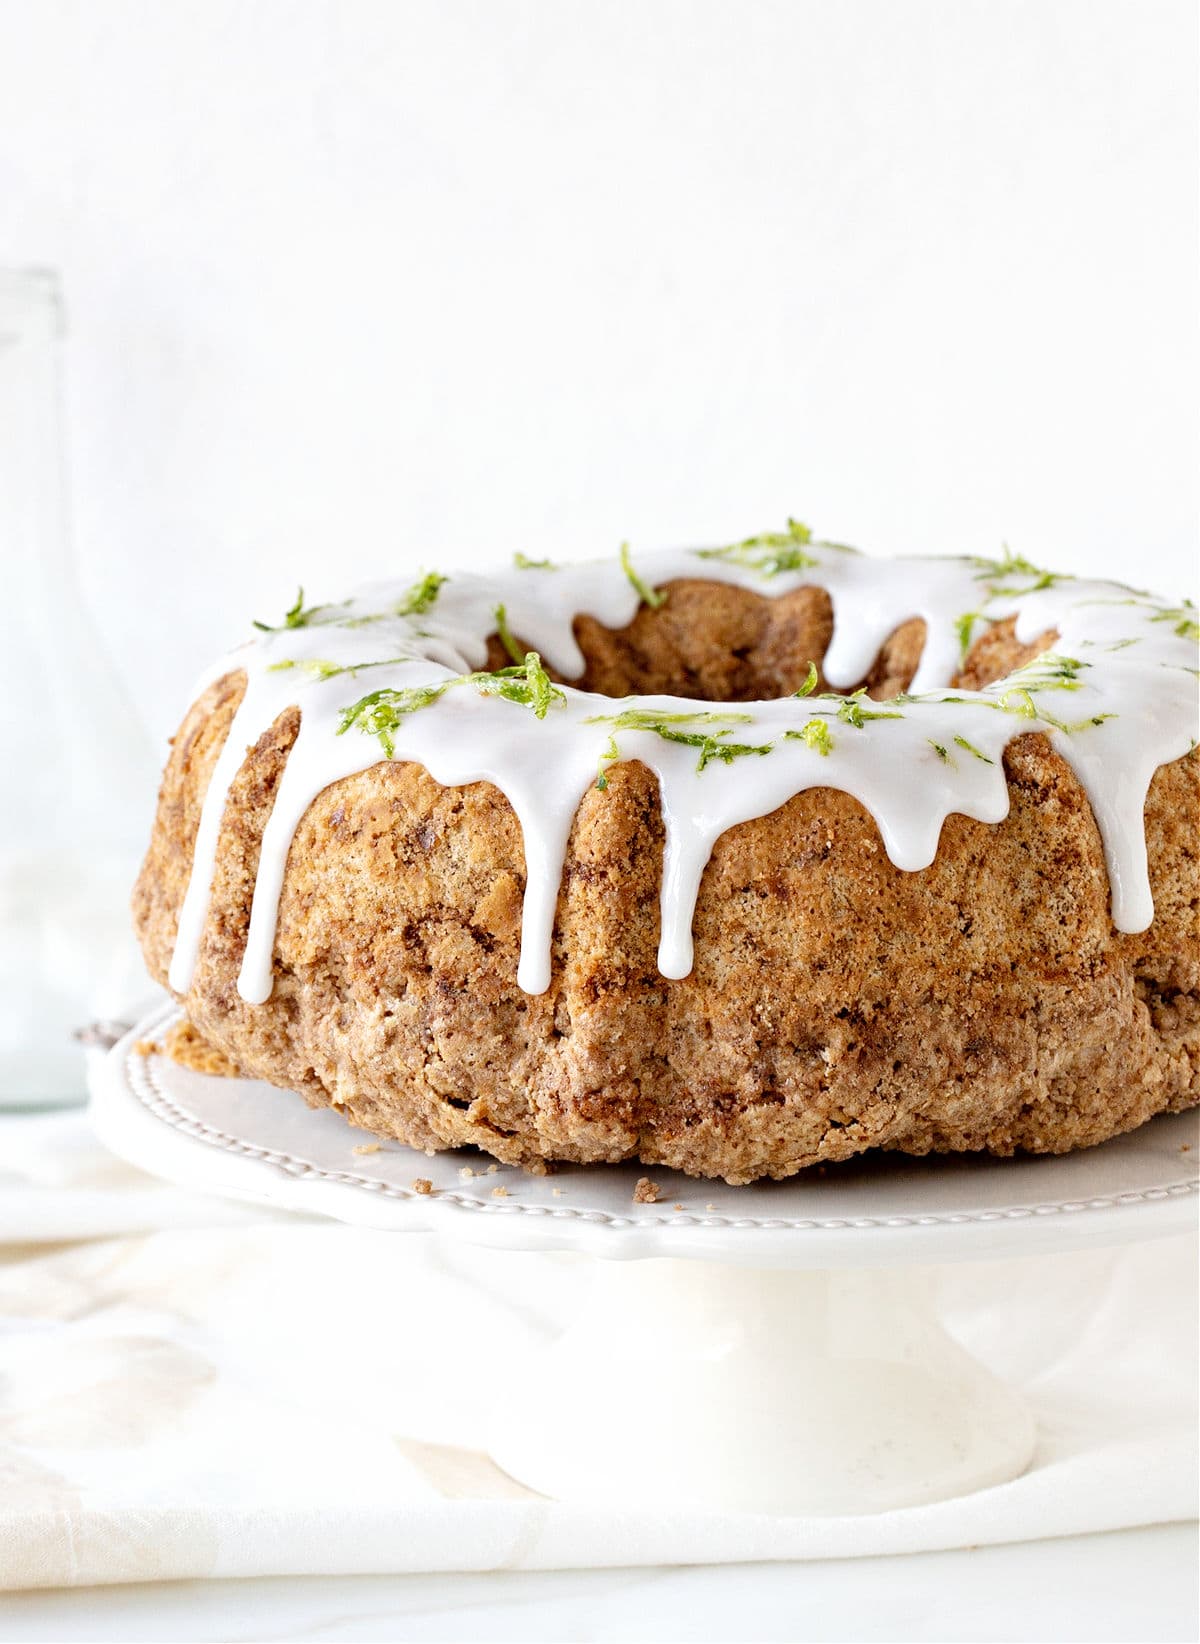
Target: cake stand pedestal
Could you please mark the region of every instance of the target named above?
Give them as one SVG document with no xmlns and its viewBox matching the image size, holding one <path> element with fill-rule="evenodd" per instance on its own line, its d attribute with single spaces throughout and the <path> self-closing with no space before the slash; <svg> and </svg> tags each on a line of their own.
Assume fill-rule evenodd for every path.
<svg viewBox="0 0 1200 1644">
<path fill-rule="evenodd" d="M 1035 1424 L 1022 1399 L 952 1340 L 935 1317 L 925 1268 L 947 1262 L 1042 1254 L 1179 1233 L 1197 1225 L 1197 1115 L 1166 1116 L 1099 1148 L 1055 1159 L 881 1158 L 739 1190 L 654 1169 L 659 1201 L 635 1204 L 632 1189 L 645 1166 L 571 1167 L 541 1179 L 491 1165 L 477 1154 L 422 1155 L 393 1142 L 356 1156 L 361 1136 L 332 1111 L 310 1111 L 297 1097 L 253 1081 L 204 1077 L 133 1046 L 160 1037 L 176 1012 L 164 1006 L 139 1023 L 93 1070 L 91 1115 L 103 1140 L 131 1162 L 181 1185 L 381 1229 L 434 1231 L 446 1238 L 522 1251 L 573 1251 L 596 1258 L 575 1318 L 558 1338 L 512 1366 L 506 1395 L 498 1396 L 490 1452 L 500 1467 L 539 1492 L 569 1501 L 628 1503 L 631 1481 L 643 1480 L 656 1499 L 701 1508 L 812 1515 L 860 1514 L 946 1499 L 1017 1477 L 1034 1455 Z"/>
<path fill-rule="evenodd" d="M 518 1367 L 489 1446 L 494 1460 L 508 1473 L 550 1497 L 627 1505 L 632 1479 L 645 1478 L 659 1499 L 715 1509 L 810 1515 L 857 1514 L 936 1501 L 1009 1480 L 1025 1470 L 1033 1454 L 1036 1425 L 1022 1400 L 953 1341 L 936 1321 L 926 1275 L 903 1269 L 791 1271 L 655 1258 L 629 1263 L 601 1263 L 579 1319 L 547 1350 Z"/>
</svg>

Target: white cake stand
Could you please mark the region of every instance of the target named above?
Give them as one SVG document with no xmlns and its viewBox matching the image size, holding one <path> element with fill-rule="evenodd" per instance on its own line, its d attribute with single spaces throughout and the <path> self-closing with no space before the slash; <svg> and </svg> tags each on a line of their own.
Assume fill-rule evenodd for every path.
<svg viewBox="0 0 1200 1644">
<path fill-rule="evenodd" d="M 490 1450 L 498 1465 L 529 1486 L 558 1499 L 620 1503 L 636 1475 L 662 1500 L 712 1508 L 823 1515 L 868 1512 L 941 1500 L 1011 1479 L 1028 1467 L 1035 1425 L 1022 1400 L 954 1342 L 938 1323 L 920 1271 L 929 1264 L 1045 1253 L 1175 1234 L 1197 1225 L 1197 1115 L 1165 1116 L 1103 1147 L 1055 1159 L 884 1159 L 737 1189 L 640 1166 L 568 1167 L 542 1178 L 494 1165 L 475 1152 L 425 1155 L 391 1142 L 374 1143 L 332 1111 L 311 1111 L 298 1097 L 257 1082 L 201 1076 L 133 1046 L 162 1036 L 176 1012 L 165 1005 L 117 1043 L 93 1074 L 92 1117 L 106 1144 L 142 1168 L 185 1186 L 381 1229 L 421 1230 L 516 1251 L 571 1250 L 600 1260 L 576 1319 L 554 1343 L 514 1368 L 507 1396 L 499 1399 Z M 640 1175 L 659 1184 L 658 1203 L 632 1201 Z"/>
</svg>

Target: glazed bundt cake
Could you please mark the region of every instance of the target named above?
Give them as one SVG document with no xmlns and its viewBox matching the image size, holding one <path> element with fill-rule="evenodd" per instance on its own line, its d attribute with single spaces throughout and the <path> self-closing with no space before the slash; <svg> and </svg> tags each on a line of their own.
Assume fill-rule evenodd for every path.
<svg viewBox="0 0 1200 1644">
<path fill-rule="evenodd" d="M 295 605 L 208 673 L 175 737 L 133 905 L 149 969 L 176 994 L 200 1035 L 242 1071 L 339 1110 L 354 1124 L 427 1150 L 473 1145 L 510 1164 L 637 1159 L 740 1183 L 876 1149 L 1064 1152 L 1200 1100 L 1200 858 L 1195 610 L 1116 585 L 1045 573 L 1023 560 L 869 559 L 794 524 L 726 547 L 565 566 L 523 558 L 496 575 L 425 575 L 412 586 L 374 585 L 340 604 Z"/>
</svg>

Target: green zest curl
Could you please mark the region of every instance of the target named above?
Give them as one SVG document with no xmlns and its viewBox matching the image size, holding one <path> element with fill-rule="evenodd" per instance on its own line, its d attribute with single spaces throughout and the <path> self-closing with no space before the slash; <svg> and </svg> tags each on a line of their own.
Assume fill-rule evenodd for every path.
<svg viewBox="0 0 1200 1644">
<path fill-rule="evenodd" d="M 652 589 L 638 573 L 632 563 L 629 542 L 623 542 L 620 549 L 620 561 L 623 571 L 643 602 L 652 609 L 659 609 L 665 602 L 667 596 L 662 592 Z"/>
<path fill-rule="evenodd" d="M 698 558 L 719 560 L 744 566 L 766 576 L 773 576 L 790 571 L 800 571 L 814 567 L 820 562 L 802 549 L 813 541 L 810 527 L 789 517 L 786 532 L 763 533 L 724 547 L 696 550 Z"/>
<path fill-rule="evenodd" d="M 1092 665 L 1074 658 L 1047 652 L 1034 659 L 1017 673 L 1021 683 L 1008 689 L 997 698 L 995 705 L 1002 712 L 1026 718 L 1041 718 L 1063 730 L 1068 728 L 1041 707 L 1035 699 L 1035 694 L 1048 691 L 1077 691 L 1083 687 L 1078 674 Z"/>
<path fill-rule="evenodd" d="M 1063 575 L 1042 569 L 1022 556 L 1014 554 L 1005 543 L 1003 555 L 1000 559 L 989 559 L 985 557 L 973 557 L 971 563 L 987 585 L 990 598 L 1019 597 L 1049 588 L 1066 579 Z M 1030 579 L 1023 585 L 1005 585 L 1004 579 L 1013 576 Z"/>
<path fill-rule="evenodd" d="M 787 730 L 784 734 L 786 739 L 802 741 L 809 748 L 817 752 L 823 757 L 827 757 L 833 748 L 834 741 L 829 729 L 829 724 L 825 719 L 815 718 L 806 723 L 801 730 Z"/>
<path fill-rule="evenodd" d="M 408 716 L 434 704 L 451 688 L 472 684 L 482 696 L 502 696 L 506 700 L 532 709 L 537 719 L 544 719 L 551 706 L 565 703 L 565 694 L 552 683 L 537 653 L 530 651 L 520 666 L 454 676 L 438 683 L 397 689 L 385 687 L 366 695 L 341 711 L 337 735 L 343 734 L 353 727 L 378 739 L 387 758 L 395 757 L 394 734 Z"/>
<path fill-rule="evenodd" d="M 435 685 L 417 686 L 402 689 L 382 688 L 366 695 L 341 711 L 337 734 L 343 734 L 353 727 L 378 739 L 386 756 L 391 759 L 394 755 L 393 734 L 410 714 L 431 706 L 454 684 L 461 683 L 468 675 Z"/>
<path fill-rule="evenodd" d="M 1044 652 L 1026 665 L 1032 676 L 1034 688 L 1075 690 L 1080 688 L 1079 673 L 1093 665 L 1074 658 L 1052 652 Z"/>
<path fill-rule="evenodd" d="M 496 632 L 509 656 L 515 664 L 519 665 L 523 663 L 525 655 L 519 648 L 508 624 L 505 604 L 501 603 L 494 608 L 494 619 L 496 623 Z"/>
<path fill-rule="evenodd" d="M 890 710 L 866 708 L 863 703 L 872 700 L 866 696 L 866 688 L 862 687 L 848 696 L 843 697 L 837 711 L 837 718 L 844 723 L 861 730 L 868 720 L 897 719 L 903 717 L 900 713 Z"/>
<path fill-rule="evenodd" d="M 354 675 L 363 670 L 385 666 L 394 666 L 413 659 L 407 656 L 381 659 L 376 661 L 350 664 L 338 664 L 326 659 L 284 660 L 269 665 L 267 672 L 277 672 L 298 669 L 320 681 L 326 680 L 345 674 Z"/>
<path fill-rule="evenodd" d="M 1005 713 L 1028 719 L 1039 719 L 1061 732 L 1072 733 L 1097 726 L 1117 716 L 1111 712 L 1089 716 L 1076 721 L 1066 721 L 1058 717 L 1037 700 L 1038 695 L 1049 692 L 1076 692 L 1084 687 L 1079 674 L 1092 665 L 1072 657 L 1047 652 L 1034 659 L 1016 674 L 1021 683 L 1006 690 L 990 705 Z"/>
<path fill-rule="evenodd" d="M 989 765 L 994 765 L 995 761 L 961 735 L 956 735 L 953 739 L 955 745 L 961 748 L 978 760 Z M 946 746 L 931 739 L 927 739 L 937 755 L 942 762 L 953 767 L 956 763 Z"/>
<path fill-rule="evenodd" d="M 435 572 L 431 572 L 418 579 L 395 609 L 395 616 L 404 617 L 423 614 L 429 610 L 436 601 L 441 588 L 449 580 L 447 576 Z"/>
<path fill-rule="evenodd" d="M 813 694 L 818 678 L 816 666 L 810 661 L 808 676 L 793 696 L 799 699 L 812 697 L 814 701 L 821 701 L 836 704 L 836 716 L 838 720 L 857 729 L 862 729 L 868 720 L 901 719 L 903 715 L 891 709 L 866 706 L 873 701 L 867 695 L 866 687 L 862 687 L 847 696 L 832 692 Z"/>
<path fill-rule="evenodd" d="M 327 679 L 341 673 L 353 671 L 349 668 L 324 659 L 309 659 L 302 662 L 290 659 L 286 659 L 269 665 L 267 672 L 281 672 L 293 669 L 298 669 L 318 679 Z"/>
<path fill-rule="evenodd" d="M 473 684 L 482 696 L 498 695 L 511 702 L 531 708 L 536 718 L 543 720 L 552 706 L 566 704 L 565 692 L 553 684 L 537 652 L 528 651 L 522 664 L 488 673 L 478 673 L 467 676 L 464 682 Z"/>
<path fill-rule="evenodd" d="M 426 614 L 435 603 L 442 587 L 450 580 L 447 576 L 436 572 L 429 572 L 420 577 L 397 604 L 389 610 L 370 614 L 347 620 L 346 626 L 354 628 L 364 627 L 391 618 L 404 618 Z"/>
<path fill-rule="evenodd" d="M 660 713 L 646 709 L 628 709 L 616 715 L 591 717 L 584 723 L 610 725 L 614 731 L 601 758 L 596 787 L 605 790 L 608 784 L 607 767 L 620 757 L 615 733 L 624 730 L 652 732 L 664 740 L 697 748 L 700 754 L 696 769 L 702 773 L 714 759 L 729 764 L 739 757 L 770 754 L 772 744 L 752 744 L 727 741 L 732 725 L 753 722 L 750 715 L 703 712 Z M 693 727 L 705 725 L 722 727 L 713 732 Z"/>
<path fill-rule="evenodd" d="M 518 551 L 513 556 L 513 564 L 517 569 L 555 571 L 560 570 L 560 566 L 548 559 L 533 559 Z"/>
<path fill-rule="evenodd" d="M 1173 625 L 1173 631 L 1178 637 L 1200 642 L 1200 622 L 1198 622 L 1196 608 L 1191 601 L 1185 599 L 1180 607 L 1164 608 L 1149 619 L 1153 622 L 1170 621 Z"/>
<path fill-rule="evenodd" d="M 816 664 L 810 660 L 808 664 L 808 671 L 805 680 L 793 694 L 795 698 L 803 699 L 813 693 L 819 681 L 819 674 Z"/>
<path fill-rule="evenodd" d="M 276 625 L 270 625 L 257 620 L 253 620 L 253 627 L 262 632 L 279 632 L 306 627 L 314 623 L 321 612 L 341 608 L 323 603 L 305 608 L 303 587 L 299 587 L 295 602 L 285 613 L 283 623 Z"/>
<path fill-rule="evenodd" d="M 975 623 L 989 619 L 984 618 L 982 612 L 972 611 L 963 614 L 956 621 L 955 626 L 960 648 L 960 659 L 965 661 L 973 642 Z"/>
</svg>

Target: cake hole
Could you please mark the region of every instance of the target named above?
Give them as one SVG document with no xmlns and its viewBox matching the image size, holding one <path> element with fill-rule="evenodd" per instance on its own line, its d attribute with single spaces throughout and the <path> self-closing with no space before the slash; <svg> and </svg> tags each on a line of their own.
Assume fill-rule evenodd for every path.
<svg viewBox="0 0 1200 1644">
<path fill-rule="evenodd" d="M 744 588 L 696 579 L 665 584 L 666 602 L 655 610 L 643 605 L 628 626 L 610 630 L 589 614 L 575 618 L 574 634 L 587 663 L 583 676 L 569 683 L 604 696 L 664 695 L 702 701 L 749 702 L 792 696 L 806 681 L 811 663 L 819 669 L 818 691 L 832 690 L 821 671 L 832 634 L 833 614 L 827 591 L 807 586 L 777 597 L 766 597 Z M 838 695 L 863 687 L 876 700 L 896 695 L 908 688 L 918 665 L 925 635 L 925 624 L 918 619 L 902 623 L 888 639 L 866 677 Z M 510 660 L 497 636 L 489 640 L 489 666 L 502 666 Z"/>
<path fill-rule="evenodd" d="M 641 606 L 631 623 L 620 629 L 608 629 L 586 614 L 576 619 L 575 635 L 588 664 L 581 686 L 609 697 L 658 694 L 705 701 L 753 701 L 789 697 L 805 683 L 812 662 L 820 669 L 832 635 L 832 606 L 826 591 L 807 587 L 773 599 L 727 584 L 688 580 L 666 585 L 666 602 L 657 609 Z"/>
</svg>

